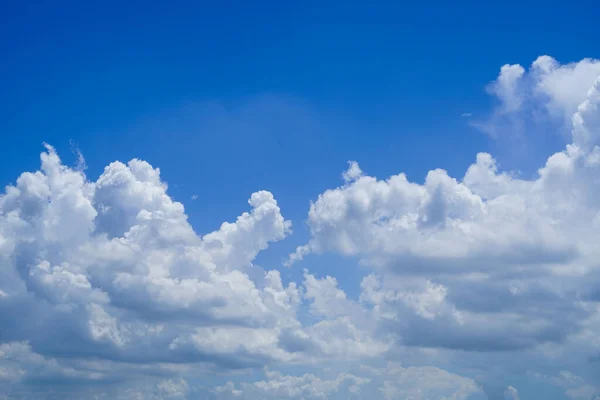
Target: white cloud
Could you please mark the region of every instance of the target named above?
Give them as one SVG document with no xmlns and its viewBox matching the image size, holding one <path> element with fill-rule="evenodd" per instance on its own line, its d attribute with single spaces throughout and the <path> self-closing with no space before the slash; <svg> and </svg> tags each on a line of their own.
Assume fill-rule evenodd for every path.
<svg viewBox="0 0 600 400">
<path fill-rule="evenodd" d="M 571 120 L 580 105 L 589 98 L 589 91 L 600 74 L 600 60 L 586 58 L 577 62 L 562 64 L 550 56 L 539 56 L 527 69 L 520 65 L 506 65 L 502 67 L 499 76 L 488 86 L 488 90 L 499 102 L 488 120 L 475 122 L 474 125 L 495 137 L 532 134 L 537 129 L 554 131 L 545 134 L 569 133 L 571 129 Z"/>
<path fill-rule="evenodd" d="M 345 182 L 351 182 L 359 178 L 363 173 L 358 164 L 356 161 L 351 161 L 350 160 L 348 169 L 342 174 L 342 178 L 343 178 Z"/>
<path fill-rule="evenodd" d="M 47 152 L 42 153 L 42 171 L 24 174 L 0 198 L 0 256 L 3 261 L 1 288 L 3 305 L 9 308 L 25 303 L 31 308 L 29 317 L 18 316 L 20 324 L 13 322 L 13 329 L 40 348 L 91 354 L 104 358 L 109 353 L 124 360 L 139 358 L 141 352 L 147 359 L 180 360 L 184 355 L 177 353 L 175 345 L 208 329 L 217 334 L 212 344 L 206 342 L 212 336 L 204 336 L 202 345 L 197 344 L 184 356 L 191 360 L 212 357 L 205 349 L 221 341 L 220 332 L 252 331 L 243 337 L 246 351 L 259 351 L 272 357 L 290 358 L 285 351 L 277 351 L 279 332 L 286 326 L 297 327 L 296 309 L 302 298 L 295 283 L 284 287 L 277 271 L 248 274 L 253 258 L 271 242 L 280 240 L 290 233 L 290 222 L 283 219 L 274 197 L 267 191 L 254 192 L 249 201 L 252 211 L 243 213 L 234 223 L 223 223 L 219 230 L 199 237 L 188 223 L 182 204 L 174 201 L 166 194 L 167 185 L 160 180 L 159 171 L 143 161 L 133 160 L 126 165 L 118 162 L 110 164 L 96 182 L 87 181 L 82 171 L 71 169 L 63 165 L 52 147 L 47 146 Z M 60 347 L 53 332 L 75 342 L 77 346 Z M 231 357 L 241 348 L 233 346 L 224 350 Z M 27 324 L 31 323 L 31 330 L 23 332 Z M 37 314 L 45 316 L 36 322 Z M 268 343 L 272 348 L 262 349 Z"/>
<path fill-rule="evenodd" d="M 329 275 L 319 280 L 313 275 L 304 270 L 304 286 L 306 289 L 305 298 L 311 300 L 311 312 L 316 315 L 334 317 L 345 315 L 349 312 L 348 308 L 351 307 L 351 302 L 347 298 L 346 293 L 337 287 L 337 280 Z"/>
<path fill-rule="evenodd" d="M 520 397 L 518 393 L 517 389 L 509 385 L 505 391 L 504 396 L 505 400 L 520 400 Z"/>
<path fill-rule="evenodd" d="M 278 372 L 272 371 L 266 371 L 266 378 L 268 379 L 249 383 L 243 383 L 237 388 L 231 381 L 222 386 L 215 387 L 212 392 L 216 394 L 218 399 L 269 399 L 273 398 L 278 399 L 328 399 L 333 394 L 341 391 L 344 385 L 347 392 L 347 396 L 359 394 L 361 385 L 369 383 L 371 379 L 358 377 L 351 374 L 340 374 L 335 378 L 330 380 L 322 379 L 312 374 L 306 374 L 299 376 L 294 376 L 284 375 Z"/>
<path fill-rule="evenodd" d="M 545 101 L 545 106 L 549 113 L 558 117 L 568 119 L 574 114 L 581 103 L 585 101 L 588 96 L 588 92 L 600 74 L 600 60 L 584 59 L 575 63 L 561 64 L 551 57 L 547 56 L 541 56 L 533 62 L 529 73 L 533 75 L 531 95 L 538 96 L 538 101 Z"/>
<path fill-rule="evenodd" d="M 507 65 L 502 66 L 498 77 L 488 88 L 489 92 L 495 95 L 500 100 L 503 113 L 504 112 L 512 112 L 519 109 L 522 105 L 524 93 L 522 93 L 522 81 L 525 71 L 523 67 L 517 64 L 513 65 L 505 64 Z"/>
<path fill-rule="evenodd" d="M 481 390 L 473 379 L 454 374 L 439 368 L 431 367 L 404 367 L 398 363 L 391 362 L 382 368 L 363 366 L 360 370 L 360 374 L 346 373 L 340 373 L 330 378 L 324 378 L 311 374 L 295 376 L 272 371 L 266 371 L 266 379 L 253 382 L 243 382 L 237 385 L 231 382 L 211 389 L 218 399 L 252 399 L 275 398 L 298 399 L 324 399 L 373 398 L 423 400 L 456 400 L 467 399 L 476 394 L 481 394 Z"/>
<path fill-rule="evenodd" d="M 83 382 L 73 398 L 193 398 L 208 394 L 221 398 L 356 398 L 463 399 L 484 395 L 476 382 L 485 382 L 486 395 L 519 399 L 517 390 L 496 378 L 498 368 L 517 375 L 526 363 L 542 365 L 550 371 L 538 381 L 558 387 L 571 399 L 589 399 L 600 392 L 581 366 L 594 370 L 600 353 L 600 309 L 598 305 L 600 218 L 600 63 L 594 59 L 563 65 L 548 57 L 540 57 L 527 69 L 517 65 L 505 65 L 488 90 L 501 101 L 488 124 L 498 134 L 506 121 L 526 129 L 524 122 L 551 121 L 558 132 L 569 126 L 570 144 L 548 158 L 531 180 L 502 169 L 492 155 L 480 152 L 462 177 L 453 177 L 440 168 L 429 172 L 423 183 L 411 182 L 402 172 L 382 180 L 364 173 L 357 162 L 350 162 L 339 187 L 323 192 L 310 206 L 307 221 L 311 237 L 287 259 L 290 266 L 327 252 L 358 259 L 364 272 L 357 294 L 339 286 L 341 274 L 359 275 L 343 262 L 333 265 L 326 276 L 305 269 L 301 282 L 293 282 L 276 270 L 265 270 L 254 264 L 259 253 L 292 233 L 272 193 L 258 190 L 249 197 L 249 210 L 210 233 L 198 234 L 189 223 L 183 205 L 170 197 L 159 170 L 140 160 L 110 163 L 95 182 L 85 177 L 82 161 L 77 169 L 63 165 L 53 147 L 47 146 L 40 171 L 22 174 L 0 197 L 0 389 L 11 385 L 34 398 L 52 382 Z M 383 360 L 393 360 L 387 367 L 358 369 L 358 364 L 382 365 Z M 264 379 L 243 377 L 268 367 Z M 196 384 L 214 379 L 226 383 L 220 386 Z M 275 368 L 295 373 L 272 372 Z"/>
<path fill-rule="evenodd" d="M 184 398 L 188 395 L 190 388 L 186 381 L 182 379 L 176 380 L 168 379 L 161 382 L 156 386 L 158 390 L 161 395 L 167 398 Z"/>
<path fill-rule="evenodd" d="M 547 382 L 564 390 L 565 396 L 572 400 L 588 400 L 600 395 L 600 387 L 591 384 L 581 377 L 570 372 L 572 371 L 562 370 L 555 376 L 549 376 L 538 373 L 530 373 L 529 375 L 538 380 Z"/>
<path fill-rule="evenodd" d="M 363 173 L 352 180 L 345 179 L 343 186 L 325 191 L 311 205 L 308 216 L 311 238 L 290 256 L 288 263 L 298 262 L 310 254 L 331 252 L 359 258 L 362 265 L 375 269 L 375 274 L 363 280 L 361 299 L 373 307 L 382 322 L 405 344 L 475 350 L 533 348 L 544 343 L 560 343 L 574 333 L 581 331 L 585 322 L 597 312 L 581 302 L 577 293 L 588 289 L 590 280 L 597 280 L 598 230 L 600 219 L 600 186 L 596 177 L 600 172 L 600 136 L 599 84 L 592 75 L 599 63 L 588 60 L 562 67 L 547 58 L 539 58 L 529 73 L 519 66 L 504 66 L 490 91 L 502 100 L 504 113 L 528 112 L 523 103 L 532 101 L 531 82 L 546 95 L 542 104 L 572 111 L 572 142 L 563 151 L 550 156 L 536 178 L 527 180 L 500 170 L 491 155 L 481 152 L 462 178 L 454 178 L 442 169 L 430 171 L 423 184 L 410 182 L 403 173 L 381 180 Z M 586 82 L 574 88 L 579 93 L 571 98 L 561 98 L 562 79 Z M 555 308 L 556 312 L 545 312 L 546 307 Z M 351 164 L 350 170 L 360 169 L 356 164 Z M 580 103 L 572 108 L 573 98 Z"/>
<path fill-rule="evenodd" d="M 318 279 L 306 272 L 304 286 L 291 282 L 284 286 L 279 270 L 266 271 L 252 264 L 259 252 L 291 233 L 291 223 L 284 219 L 271 192 L 261 191 L 252 194 L 249 201 L 250 211 L 242 213 L 235 222 L 222 224 L 217 231 L 200 236 L 190 226 L 182 205 L 167 196 L 167 185 L 161 181 L 159 170 L 140 160 L 109 164 L 97 181 L 89 181 L 82 171 L 64 166 L 52 147 L 46 146 L 40 171 L 22 174 L 0 199 L 0 275 L 1 339 L 15 337 L 30 342 L 39 356 L 59 354 L 67 366 L 84 357 L 94 357 L 102 363 L 116 362 L 120 365 L 168 363 L 179 365 L 202 362 L 221 368 L 261 367 L 273 363 L 314 363 L 324 360 L 347 360 L 378 356 L 388 349 L 389 343 L 376 338 L 373 331 L 359 326 L 367 315 L 358 303 L 349 301 L 332 278 Z M 321 288 L 331 290 L 333 297 L 348 301 L 355 315 L 349 316 L 349 309 L 329 310 Z M 296 316 L 304 298 L 319 317 L 317 322 L 301 324 Z M 131 396 L 159 396 L 159 392 L 175 385 L 173 379 L 149 392 L 132 388 Z M 115 378 L 99 364 L 86 369 L 108 380 Z M 18 376 L 20 369 L 2 369 L 2 377 Z"/>
<path fill-rule="evenodd" d="M 53 379 L 86 380 L 90 381 L 99 380 L 104 376 L 100 373 L 77 370 L 73 368 L 61 365 L 56 359 L 46 357 L 33 351 L 29 343 L 25 342 L 8 342 L 0 345 L 0 389 L 3 383 L 8 383 L 12 385 L 19 381 L 26 379 L 32 380 L 39 379 Z"/>
<path fill-rule="evenodd" d="M 405 368 L 401 365 L 396 363 L 390 363 L 384 372 L 385 379 L 380 390 L 386 400 L 399 399 L 397 398 L 416 400 L 432 400 L 436 399 L 445 400 L 463 400 L 476 393 L 480 393 L 481 390 L 473 379 L 460 376 L 435 367 L 411 367 Z"/>
<path fill-rule="evenodd" d="M 76 392 L 75 396 L 69 397 L 74 399 L 79 398 L 102 399 L 133 400 L 163 400 L 170 399 L 172 400 L 193 398 L 194 394 L 187 381 L 181 378 L 175 379 L 168 378 L 157 382 L 153 381 L 147 381 L 142 384 L 125 386 L 121 386 L 115 391 L 106 391 L 97 388 L 82 392 Z"/>
</svg>

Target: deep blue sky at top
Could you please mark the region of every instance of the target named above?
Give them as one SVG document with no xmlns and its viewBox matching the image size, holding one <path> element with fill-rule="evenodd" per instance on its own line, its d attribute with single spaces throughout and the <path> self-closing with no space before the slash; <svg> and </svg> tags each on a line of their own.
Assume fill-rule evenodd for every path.
<svg viewBox="0 0 600 400">
<path fill-rule="evenodd" d="M 139 157 L 160 168 L 170 187 L 170 193 L 185 204 L 196 229 L 206 233 L 247 208 L 245 201 L 255 189 L 272 190 L 285 213 L 301 231 L 310 200 L 325 189 L 337 186 L 347 160 L 357 160 L 366 172 L 382 178 L 405 170 L 411 180 L 422 181 L 427 171 L 440 166 L 460 178 L 478 151 L 492 151 L 505 166 L 533 171 L 547 153 L 512 159 L 506 144 L 493 143 L 469 126 L 462 113 L 477 115 L 489 109 L 490 101 L 483 86 L 495 77 L 503 63 L 529 64 L 539 55 L 548 53 L 562 62 L 579 60 L 597 48 L 597 14 L 572 2 L 557 9 L 540 2 L 427 1 L 423 2 L 364 1 L 164 2 L 144 0 L 111 2 L 3 1 L 0 14 L 0 185 L 13 182 L 21 171 L 36 169 L 43 140 L 55 146 L 68 164 L 74 162 L 69 143 L 72 139 L 86 156 L 89 177 L 94 180 L 108 162 Z M 565 27 L 564 20 L 579 22 Z M 200 197 L 191 202 L 192 193 Z"/>
</svg>

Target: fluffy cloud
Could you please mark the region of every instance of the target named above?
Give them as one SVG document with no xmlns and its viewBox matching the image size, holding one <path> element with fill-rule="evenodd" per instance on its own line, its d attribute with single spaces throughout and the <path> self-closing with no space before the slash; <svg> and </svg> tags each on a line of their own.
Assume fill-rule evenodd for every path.
<svg viewBox="0 0 600 400">
<path fill-rule="evenodd" d="M 224 385 L 216 387 L 212 391 L 218 399 L 268 399 L 272 398 L 277 399 L 328 399 L 333 394 L 345 390 L 347 396 L 357 395 L 360 391 L 360 386 L 371 381 L 367 378 L 361 378 L 351 374 L 340 374 L 335 379 L 327 380 L 322 379 L 312 374 L 305 374 L 301 376 L 290 376 L 272 371 L 267 371 L 266 376 L 267 380 L 258 381 L 251 383 L 242 383 L 238 389 L 231 381 Z"/>
<path fill-rule="evenodd" d="M 0 345 L 0 391 L 12 398 L 17 398 L 24 393 L 33 397 L 39 389 L 42 394 L 49 383 L 61 383 L 57 386 L 65 386 L 69 388 L 69 384 L 88 384 L 92 386 L 106 378 L 105 374 L 101 372 L 75 368 L 63 365 L 54 358 L 47 358 L 33 351 L 28 342 L 7 342 Z M 53 387 L 55 394 L 57 389 Z M 58 393 L 62 392 L 59 387 Z"/>
<path fill-rule="evenodd" d="M 380 389 L 386 400 L 396 399 L 427 400 L 439 399 L 442 400 L 463 400 L 469 398 L 474 394 L 480 393 L 480 389 L 474 380 L 454 374 L 444 370 L 434 367 L 414 367 L 404 368 L 401 364 L 390 363 L 382 373 L 385 379 Z"/>
<path fill-rule="evenodd" d="M 116 362 L 122 365 L 170 363 L 183 366 L 201 362 L 221 369 L 259 367 L 272 363 L 313 363 L 325 359 L 355 359 L 380 355 L 387 350 L 388 344 L 373 338 L 369 330 L 360 325 L 360 315 L 350 316 L 344 309 L 328 310 L 326 289 L 342 300 L 346 294 L 337 288 L 334 278 L 318 279 L 307 272 L 304 286 L 291 282 L 284 286 L 279 270 L 266 271 L 252 263 L 258 253 L 291 233 L 291 222 L 284 219 L 272 194 L 265 191 L 255 192 L 249 199 L 250 211 L 242 213 L 233 224 L 225 221 L 217 231 L 200 236 L 190 226 L 182 205 L 167 196 L 167 186 L 160 178 L 159 170 L 140 160 L 110 164 L 96 181 L 89 181 L 81 170 L 64 166 L 52 146 L 46 146 L 40 171 L 22 174 L 0 199 L 0 318 L 3 327 L 0 331 L 0 341 L 14 347 L 20 343 L 43 361 L 46 357 L 63 372 L 73 368 L 73 361 L 93 357 L 101 361 L 85 370 L 102 381 L 115 380 L 115 375 L 104 373 L 105 365 Z M 18 360 L 1 369 L 2 379 L 18 379 L 29 374 L 29 364 Z M 320 317 L 313 323 L 301 324 L 296 315 L 304 301 Z M 141 396 L 151 396 L 174 385 L 171 381 L 151 392 L 143 391 Z"/>
<path fill-rule="evenodd" d="M 516 388 L 509 386 L 505 391 L 504 396 L 506 400 L 520 400 L 520 397 Z"/>
<path fill-rule="evenodd" d="M 596 399 L 596 396 L 600 396 L 600 387 L 591 384 L 581 377 L 569 371 L 563 370 L 554 376 L 550 376 L 535 372 L 530 371 L 528 375 L 532 378 L 538 381 L 543 381 L 563 390 L 565 393 L 566 397 L 572 400 L 583 400 Z"/>
<path fill-rule="evenodd" d="M 96 379 L 100 378 L 101 374 L 86 374 L 85 372 L 61 366 L 55 359 L 47 359 L 43 356 L 32 351 L 31 346 L 26 342 L 10 342 L 0 345 L 0 363 L 2 366 L 2 372 L 1 376 L 3 381 L 18 381 L 24 379 L 39 379 L 43 377 L 66 378 L 74 378 Z"/>
<path fill-rule="evenodd" d="M 563 64 L 548 56 L 540 56 L 526 69 L 519 64 L 503 65 L 498 76 L 488 87 L 488 91 L 499 102 L 489 119 L 474 122 L 475 126 L 496 138 L 506 136 L 513 137 L 531 135 L 541 128 L 548 134 L 570 134 L 572 127 L 572 118 L 579 108 L 590 96 L 589 92 L 600 74 L 600 60 L 584 59 L 578 62 Z"/>
<path fill-rule="evenodd" d="M 484 126 L 498 136 L 507 126 L 527 133 L 528 123 L 551 123 L 557 132 L 568 130 L 569 139 L 563 150 L 549 156 L 532 180 L 502 169 L 492 155 L 480 152 L 462 177 L 451 177 L 443 168 L 430 171 L 423 182 L 410 182 L 403 172 L 382 180 L 364 173 L 357 162 L 350 162 L 339 187 L 322 192 L 311 204 L 307 221 L 311 237 L 290 255 L 287 264 L 309 268 L 311 258 L 327 252 L 340 255 L 329 277 L 305 269 L 300 282 L 288 282 L 278 270 L 266 270 L 254 264 L 259 253 L 291 234 L 291 226 L 271 193 L 262 190 L 250 195 L 248 211 L 210 233 L 198 234 L 189 223 L 183 205 L 170 197 L 159 170 L 140 160 L 110 163 L 95 182 L 85 177 L 82 156 L 76 169 L 64 165 L 51 145 L 42 153 L 40 171 L 22 174 L 0 198 L 0 391 L 22 398 L 39 398 L 42 393 L 67 398 L 308 398 L 438 399 L 519 398 L 517 390 L 502 380 L 503 374 L 524 374 L 522 365 L 544 366 L 547 375 L 533 375 L 542 384 L 560 388 L 567 398 L 588 399 L 599 393 L 592 379 L 600 354 L 599 258 L 600 254 L 600 62 L 588 59 L 564 65 L 544 55 L 527 68 L 507 64 L 487 89 L 500 103 Z M 345 291 L 336 279 L 354 264 L 343 260 L 357 258 L 363 270 L 357 295 Z M 56 392 L 51 382 L 62 382 L 68 392 Z"/>
<path fill-rule="evenodd" d="M 84 351 L 126 360 L 143 352 L 148 359 L 167 360 L 183 356 L 177 352 L 179 342 L 189 335 L 211 326 L 231 326 L 237 329 L 260 327 L 251 337 L 257 339 L 246 350 L 256 352 L 269 336 L 277 336 L 278 327 L 295 323 L 295 312 L 300 295 L 295 284 L 284 287 L 277 271 L 264 272 L 261 282 L 254 282 L 244 270 L 268 243 L 283 239 L 290 231 L 290 222 L 284 220 L 272 195 L 265 191 L 254 193 L 249 200 L 252 210 L 241 215 L 235 223 L 224 223 L 218 231 L 199 237 L 189 225 L 182 205 L 172 200 L 166 193 L 167 186 L 160 180 L 159 171 L 143 161 L 133 160 L 126 165 L 118 162 L 110 164 L 96 182 L 89 182 L 81 172 L 62 165 L 54 150 L 47 145 L 47 152 L 42 154 L 42 171 L 23 174 L 0 200 L 0 212 L 2 245 L 4 306 L 24 303 L 33 309 L 33 316 L 44 311 L 46 319 L 35 322 L 26 336 L 36 348 L 56 347 L 56 340 L 48 335 L 39 335 L 41 325 L 52 332 L 58 328 L 49 326 L 60 320 L 66 325 L 58 334 L 86 346 Z M 213 356 L 204 346 L 191 346 L 186 356 L 193 359 Z M 52 351 L 76 351 L 76 345 Z M 206 342 L 212 336 L 201 335 Z"/>
<path fill-rule="evenodd" d="M 597 312 L 580 301 L 589 281 L 597 279 L 598 233 L 600 226 L 600 186 L 596 177 L 600 174 L 599 120 L 600 84 L 598 61 L 585 60 L 578 64 L 562 66 L 547 57 L 540 57 L 527 74 L 522 66 L 505 66 L 490 91 L 501 99 L 506 113 L 522 111 L 527 96 L 544 96 L 544 106 L 555 115 L 557 107 L 570 114 L 572 139 L 563 151 L 550 156 L 534 180 L 519 179 L 515 174 L 500 171 L 491 154 L 480 153 L 461 179 L 452 178 L 442 169 L 430 171 L 423 184 L 411 182 L 402 173 L 383 180 L 363 174 L 356 163 L 351 163 L 341 187 L 325 191 L 311 205 L 308 218 L 312 238 L 289 257 L 293 264 L 312 253 L 332 252 L 359 258 L 362 264 L 376 270 L 363 280 L 361 298 L 364 304 L 372 305 L 381 322 L 397 333 L 400 341 L 407 345 L 455 348 L 470 350 L 503 350 L 533 348 L 542 343 L 564 341 L 571 335 L 582 330 L 584 323 Z M 573 82 L 577 95 L 563 97 L 563 81 Z M 529 85 L 535 85 L 536 93 L 530 94 Z"/>
<path fill-rule="evenodd" d="M 337 398 L 341 399 L 356 398 L 396 399 L 419 400 L 458 400 L 472 398 L 473 395 L 480 394 L 481 390 L 473 379 L 460 376 L 435 367 L 411 367 L 405 368 L 400 364 L 391 362 L 386 367 L 379 368 L 363 365 L 360 369 L 361 377 L 350 373 L 341 373 L 330 379 L 321 378 L 311 374 L 306 374 L 299 376 L 284 375 L 280 373 L 271 371 L 266 371 L 266 379 L 250 383 L 243 383 L 237 386 L 232 382 L 213 388 L 212 392 L 217 399 L 265 399 L 269 398 L 288 399 L 324 399 Z"/>
</svg>

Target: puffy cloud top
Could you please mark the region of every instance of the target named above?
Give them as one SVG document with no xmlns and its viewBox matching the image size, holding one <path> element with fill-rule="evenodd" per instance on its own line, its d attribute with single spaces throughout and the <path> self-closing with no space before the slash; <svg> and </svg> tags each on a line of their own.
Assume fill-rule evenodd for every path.
<svg viewBox="0 0 600 400">
<path fill-rule="evenodd" d="M 311 236 L 288 257 L 287 266 L 302 262 L 302 281 L 291 281 L 278 270 L 266 270 L 254 264 L 259 253 L 291 234 L 291 222 L 285 219 L 272 193 L 261 190 L 250 195 L 249 209 L 211 233 L 199 234 L 190 225 L 183 205 L 171 198 L 158 170 L 140 159 L 109 164 L 97 180 L 90 180 L 81 168 L 64 166 L 54 148 L 46 144 L 39 171 L 24 173 L 0 195 L 0 391 L 11 398 L 40 398 L 42 392 L 60 398 L 229 398 L 252 399 L 275 398 L 322 399 L 374 398 L 387 399 L 519 399 L 527 389 L 502 377 L 528 373 L 530 378 L 559 389 L 567 398 L 589 400 L 600 393 L 593 379 L 600 352 L 599 269 L 600 246 L 600 61 L 589 59 L 564 65 L 545 55 L 528 67 L 505 65 L 487 89 L 500 103 L 481 127 L 496 135 L 508 126 L 522 129 L 522 121 L 548 120 L 558 132 L 568 131 L 569 139 L 563 150 L 549 156 L 531 180 L 503 169 L 491 154 L 479 153 L 462 177 L 452 177 L 443 169 L 430 170 L 423 182 L 411 182 L 402 172 L 381 180 L 362 171 L 357 161 L 350 161 L 339 186 L 322 192 L 309 206 L 307 221 Z M 339 255 L 327 276 L 309 270 L 311 259 L 325 252 Z M 341 276 L 361 274 L 354 294 L 340 286 Z M 359 261 L 360 271 L 350 271 L 349 258 Z M 238 377 L 245 373 L 253 375 L 246 381 Z"/>
</svg>

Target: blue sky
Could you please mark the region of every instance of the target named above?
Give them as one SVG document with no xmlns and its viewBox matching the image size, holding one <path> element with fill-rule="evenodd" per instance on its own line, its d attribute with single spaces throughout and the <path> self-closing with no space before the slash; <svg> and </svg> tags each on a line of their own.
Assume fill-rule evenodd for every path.
<svg viewBox="0 0 600 400">
<path fill-rule="evenodd" d="M 595 79 L 599 75 L 593 6 L 554 9 L 544 4 L 462 2 L 410 5 L 400 2 L 306 2 L 288 3 L 129 2 L 26 4 L 11 1 L 4 10 L 0 32 L 2 90 L 0 94 L 0 184 L 17 186 L 0 194 L 0 304 L 6 331 L 0 333 L 0 372 L 15 379 L 1 387 L 9 397 L 67 385 L 75 396 L 94 392 L 96 382 L 111 382 L 107 390 L 150 398 L 253 398 L 352 398 L 425 398 L 594 399 L 598 374 L 595 328 L 600 320 L 594 295 L 598 204 L 594 162 L 598 115 Z M 273 284 L 287 306 L 269 304 L 269 271 L 280 271 L 281 285 Z M 147 371 L 127 364 L 148 349 L 130 343 L 138 341 L 164 350 L 149 353 Z M 244 285 L 256 286 L 262 307 L 247 310 Z M 87 356 L 122 372 L 125 382 L 89 366 Z M 425 384 L 448 380 L 447 388 L 410 386 L 419 375 Z M 290 392 L 260 392 L 270 384 L 285 382 Z M 49 315 L 38 327 L 21 313 Z M 236 345 L 237 337 L 252 337 L 262 346 Z M 151 334 L 170 321 L 165 312 L 177 320 L 163 334 Z M 205 330 L 232 337 L 217 344 Z M 40 152 L 44 152 L 40 179 L 20 174 L 40 170 Z M 156 361 L 171 363 L 172 369 L 151 369 Z M 59 346 L 59 337 L 74 342 L 73 348 Z M 85 171 L 77 167 L 78 153 L 85 157 Z M 193 297 L 214 289 L 214 299 Z M 59 327 L 44 337 L 45 323 Z M 87 376 L 73 373 L 84 365 Z M 326 341 L 339 336 L 343 345 Z"/>
</svg>

